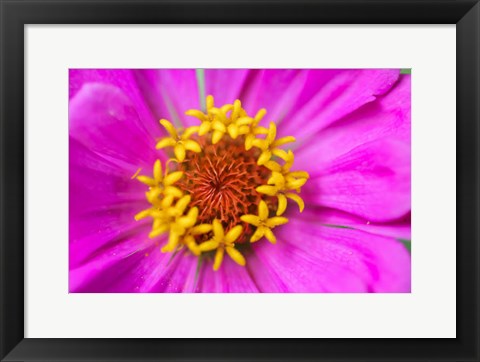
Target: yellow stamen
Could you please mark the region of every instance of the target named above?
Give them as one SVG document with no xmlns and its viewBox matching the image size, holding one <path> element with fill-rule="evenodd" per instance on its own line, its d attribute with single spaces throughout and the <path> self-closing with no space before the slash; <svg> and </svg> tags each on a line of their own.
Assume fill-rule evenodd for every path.
<svg viewBox="0 0 480 362">
<path fill-rule="evenodd" d="M 163 174 L 162 173 L 162 166 L 160 160 L 156 160 L 156 161 L 154 164 L 153 171 L 153 175 L 156 182 L 159 183 L 162 181 Z"/>
<path fill-rule="evenodd" d="M 196 153 L 200 153 L 201 152 L 201 148 L 199 144 L 195 141 L 191 140 L 188 140 L 184 141 L 184 146 L 186 150 L 192 151 Z"/>
<path fill-rule="evenodd" d="M 257 227 L 257 229 L 250 239 L 251 243 L 258 241 L 264 236 L 272 243 L 276 243 L 276 238 L 271 230 L 277 226 L 285 224 L 289 221 L 287 218 L 278 216 L 269 218 L 269 210 L 267 205 L 263 200 L 259 202 L 258 211 L 258 216 L 249 214 L 241 216 L 241 220 Z"/>
<path fill-rule="evenodd" d="M 263 151 L 259 157 L 257 163 L 259 165 L 263 165 L 270 160 L 272 156 L 272 152 L 269 150 L 267 149 Z M 255 141 L 253 144 L 255 145 Z"/>
<path fill-rule="evenodd" d="M 256 188 L 256 190 L 257 192 L 271 196 L 276 196 L 279 190 L 277 187 L 273 186 L 265 185 L 263 185 Z"/>
<path fill-rule="evenodd" d="M 156 145 L 156 149 L 160 149 L 168 147 L 173 147 L 177 144 L 176 143 L 175 139 L 171 138 L 162 138 Z"/>
<path fill-rule="evenodd" d="M 173 186 L 166 186 L 163 191 L 165 195 L 171 195 L 175 197 L 176 198 L 180 198 L 183 196 L 183 192 L 178 188 Z"/>
<path fill-rule="evenodd" d="M 152 209 L 146 209 L 136 214 L 134 217 L 135 220 L 138 221 L 150 216 L 151 216 L 151 213 Z"/>
<path fill-rule="evenodd" d="M 212 225 L 208 224 L 202 224 L 192 227 L 190 227 L 186 232 L 183 240 L 185 244 L 190 250 L 194 255 L 200 255 L 201 251 L 200 247 L 199 246 L 196 242 L 194 237 L 200 235 L 205 234 L 211 231 L 212 229 Z"/>
<path fill-rule="evenodd" d="M 175 128 L 172 123 L 165 119 L 161 119 L 159 122 L 161 123 L 173 139 L 177 139 L 178 137 L 178 135 Z"/>
<path fill-rule="evenodd" d="M 285 195 L 283 194 L 278 194 L 277 196 L 278 202 L 276 215 L 278 216 L 282 215 L 285 211 L 287 207 L 287 199 Z"/>
<path fill-rule="evenodd" d="M 212 136 L 212 143 L 214 144 L 218 143 L 223 136 L 227 131 L 226 126 L 230 121 L 227 117 L 227 113 L 234 107 L 228 104 L 223 106 L 219 108 L 214 107 L 214 101 L 213 96 L 209 95 L 206 100 L 207 108 L 207 115 L 198 110 L 188 110 L 186 113 L 187 115 L 192 116 L 198 119 L 202 122 L 198 128 L 198 132 L 199 136 L 202 136 L 213 130 L 214 132 L 214 136 Z"/>
<path fill-rule="evenodd" d="M 243 227 L 240 224 L 234 227 L 225 234 L 222 224 L 218 219 L 214 219 L 212 226 L 214 235 L 212 239 L 200 244 L 199 249 L 202 251 L 209 251 L 216 250 L 216 251 L 213 269 L 218 270 L 222 262 L 225 249 L 227 249 L 227 254 L 238 264 L 244 266 L 245 264 L 245 260 L 239 251 L 234 248 L 235 244 L 234 243 L 243 231 Z"/>
<path fill-rule="evenodd" d="M 291 176 L 295 178 L 302 178 L 309 179 L 309 174 L 307 172 L 303 171 L 293 171 L 295 172 L 290 172 L 289 171 L 288 176 Z"/>
<path fill-rule="evenodd" d="M 233 123 L 228 126 L 228 132 L 232 139 L 236 139 L 238 137 L 239 133 L 239 128 L 237 124 Z"/>
<path fill-rule="evenodd" d="M 277 196 L 279 203 L 277 210 L 277 216 L 282 215 L 286 208 L 285 204 L 285 200 L 280 198 L 281 195 L 293 200 L 298 204 L 300 212 L 302 212 L 304 208 L 304 202 L 302 198 L 298 195 L 293 193 L 285 193 L 285 191 L 276 186 L 263 185 L 256 188 L 257 192 L 271 196 Z"/>
<path fill-rule="evenodd" d="M 231 257 L 231 259 L 241 266 L 245 266 L 246 265 L 246 261 L 242 254 L 239 251 L 232 247 L 226 247 L 227 254 Z"/>
<path fill-rule="evenodd" d="M 233 108 L 232 112 L 231 117 L 232 122 L 237 122 L 238 118 L 240 117 L 242 112 L 241 101 L 237 99 L 237 100 L 234 101 Z"/>
<path fill-rule="evenodd" d="M 206 122 L 208 119 L 208 118 L 204 113 L 199 110 L 193 109 L 192 109 L 185 112 L 186 115 L 192 116 L 198 119 L 202 122 Z"/>
<path fill-rule="evenodd" d="M 223 247 L 216 249 L 216 252 L 214 260 L 213 270 L 216 271 L 219 269 L 223 260 L 224 253 L 224 249 Z"/>
<path fill-rule="evenodd" d="M 305 206 L 304 203 L 303 199 L 298 195 L 293 193 L 285 193 L 286 197 L 294 201 L 298 204 L 300 212 L 302 212 L 303 211 Z"/>
<path fill-rule="evenodd" d="M 154 238 L 168 231 L 169 229 L 169 225 L 163 224 L 161 224 L 149 233 L 149 238 Z"/>
<path fill-rule="evenodd" d="M 167 135 L 156 142 L 156 149 L 170 148 L 174 158 L 169 158 L 164 166 L 160 160 L 154 162 L 152 175 L 141 175 L 140 167 L 132 177 L 148 187 L 145 196 L 151 207 L 139 212 L 134 216 L 135 220 L 152 218 L 152 227 L 149 237 L 154 238 L 166 233 L 169 237 L 162 248 L 162 252 L 174 252 L 184 248 L 196 256 L 206 253 L 214 254 L 213 269 L 218 270 L 222 265 L 225 253 L 238 265 L 246 266 L 246 259 L 234 245 L 248 240 L 252 243 L 264 238 L 273 243 L 277 243 L 272 228 L 288 223 L 288 218 L 282 217 L 288 206 L 288 199 L 293 200 L 302 212 L 305 206 L 299 192 L 310 176 L 304 171 L 291 171 L 294 161 L 294 153 L 290 150 L 286 151 L 280 147 L 295 141 L 294 137 L 289 136 L 276 139 L 277 133 L 276 125 L 270 121 L 268 129 L 258 124 L 266 115 L 266 109 L 260 109 L 254 117 L 249 116 L 238 99 L 231 104 L 215 106 L 213 95 L 206 98 L 206 110 L 188 110 L 184 113 L 199 120 L 199 125 L 186 128 L 175 128 L 172 123 L 165 119 L 160 119 L 160 124 L 165 128 Z M 260 178 L 265 184 L 260 184 L 255 188 L 258 193 L 264 195 L 258 205 L 258 215 L 246 214 L 233 216 L 255 227 L 253 233 L 249 227 L 245 233 L 242 225 L 235 225 L 226 232 L 220 220 L 206 218 L 197 194 L 184 190 L 183 171 L 189 176 L 189 162 L 196 162 L 203 157 L 202 147 L 209 139 L 213 145 L 222 141 L 220 149 L 229 144 L 230 140 L 241 139 L 231 144 L 237 147 L 244 142 L 245 152 L 255 147 L 261 151 L 254 151 L 258 167 L 255 172 L 262 174 Z M 189 151 L 200 155 L 194 156 Z M 162 243 L 160 238 L 156 245 Z M 267 177 L 268 170 L 272 173 Z M 260 171 L 263 166 L 266 170 Z"/>
<path fill-rule="evenodd" d="M 201 251 L 198 245 L 195 240 L 195 238 L 191 235 L 187 235 L 184 237 L 184 241 L 186 245 L 189 249 L 194 255 L 199 256 L 201 253 Z"/>
<path fill-rule="evenodd" d="M 138 177 L 137 175 L 137 180 L 143 183 L 148 186 L 152 186 L 152 187 L 157 185 L 157 183 L 155 179 L 146 176 L 140 175 Z"/>
<path fill-rule="evenodd" d="M 216 129 L 213 133 L 212 138 L 212 144 L 216 144 L 220 141 L 224 134 L 224 132 L 217 130 Z"/>
<path fill-rule="evenodd" d="M 169 121 L 163 119 L 159 121 L 164 127 L 170 135 L 170 137 L 166 137 L 161 139 L 156 145 L 156 149 L 161 149 L 167 147 L 174 147 L 174 152 L 175 156 L 179 162 L 183 162 L 185 159 L 187 149 L 188 150 L 193 152 L 200 153 L 201 149 L 200 145 L 195 141 L 190 139 L 191 136 L 199 131 L 199 126 L 188 127 L 180 136 L 174 127 Z"/>
<path fill-rule="evenodd" d="M 300 212 L 302 212 L 304 208 L 304 203 L 300 196 L 294 193 L 287 192 L 293 190 L 300 192 L 300 188 L 305 184 L 309 177 L 308 173 L 304 171 L 296 171 L 290 172 L 294 159 L 293 151 L 289 150 L 285 159 L 285 163 L 282 167 L 276 161 L 269 161 L 264 165 L 272 171 L 272 175 L 267 182 L 268 185 L 263 185 L 255 189 L 259 192 L 271 196 L 277 196 L 278 200 L 277 212 L 277 216 L 281 215 L 285 212 L 287 205 L 287 198 L 291 199 L 298 204 Z"/>
<path fill-rule="evenodd" d="M 173 196 L 168 195 L 161 201 L 160 205 L 159 210 L 155 210 L 155 215 L 153 216 L 155 220 L 152 229 L 152 231 L 149 235 L 150 238 L 153 238 L 164 233 L 168 231 L 173 231 L 173 234 L 178 234 L 180 229 L 177 224 L 178 218 L 182 216 L 184 211 L 190 200 L 190 196 L 185 196 L 178 200 L 174 207 L 172 206 L 173 200 Z M 172 239 L 175 237 L 171 235 Z M 179 235 L 182 235 L 181 231 Z"/>
<path fill-rule="evenodd" d="M 249 122 L 244 124 L 249 124 L 250 126 L 245 135 L 245 149 L 248 150 L 253 147 L 253 142 L 256 138 L 256 135 L 261 134 L 265 134 L 269 131 L 263 127 L 258 127 L 257 125 L 266 114 L 266 110 L 261 108 L 253 119 L 249 118 Z M 238 121 L 242 124 L 246 121 L 243 117 Z"/>
<path fill-rule="evenodd" d="M 200 125 L 199 129 L 199 133 L 198 131 L 199 136 L 202 136 L 206 134 L 210 131 L 211 127 L 211 123 L 207 121 L 205 121 Z"/>
<path fill-rule="evenodd" d="M 210 109 L 209 112 L 214 115 L 216 119 L 212 124 L 212 125 L 214 129 L 216 124 L 217 126 L 219 123 L 224 124 L 228 123 L 227 117 L 225 113 L 222 109 L 219 109 L 214 107 Z"/>
<path fill-rule="evenodd" d="M 208 95 L 206 99 L 206 104 L 207 110 L 209 110 L 214 107 L 214 99 L 212 95 Z"/>
<path fill-rule="evenodd" d="M 178 162 L 183 162 L 184 158 L 185 160 L 186 152 L 185 145 L 178 143 L 174 146 L 174 151 L 175 157 L 180 161 Z"/>
<path fill-rule="evenodd" d="M 284 157 L 285 162 L 283 166 L 272 160 L 267 162 L 264 166 L 272 171 L 281 173 L 285 179 L 303 179 L 307 180 L 309 178 L 309 174 L 304 171 L 289 171 L 293 165 L 294 161 L 294 154 L 290 149 Z"/>
<path fill-rule="evenodd" d="M 162 252 L 171 252 L 176 250 L 180 242 L 185 241 L 184 235 L 189 235 L 188 230 L 195 225 L 198 215 L 198 207 L 191 208 L 185 216 L 184 213 L 191 200 L 191 196 L 187 195 L 178 200 L 174 207 L 170 207 L 166 212 L 170 218 L 164 220 L 163 224 L 161 224 L 162 230 L 164 230 L 167 224 L 169 232 L 169 239 L 166 245 L 162 248 Z"/>
<path fill-rule="evenodd" d="M 257 138 L 252 141 L 252 145 L 263 150 L 257 162 L 260 165 L 265 165 L 270 159 L 274 155 L 286 161 L 288 154 L 283 150 L 279 148 L 281 146 L 287 143 L 294 142 L 295 138 L 291 136 L 281 138 L 275 141 L 276 135 L 276 127 L 275 123 L 271 122 L 265 139 L 259 139 Z"/>
<path fill-rule="evenodd" d="M 169 174 L 166 174 L 164 179 L 163 182 L 165 186 L 169 186 L 172 185 L 178 181 L 183 177 L 183 172 L 179 171 L 176 171 Z"/>
<path fill-rule="evenodd" d="M 219 245 L 220 244 L 216 241 L 214 240 L 210 240 L 200 244 L 200 246 L 199 247 L 201 251 L 211 251 L 217 249 L 217 248 Z"/>
<path fill-rule="evenodd" d="M 184 196 L 181 190 L 173 185 L 183 177 L 183 172 L 177 171 L 171 173 L 167 173 L 168 169 L 163 175 L 161 162 L 160 160 L 156 160 L 153 167 L 153 178 L 148 176 L 140 175 L 136 176 L 136 179 L 150 187 L 150 190 L 146 194 L 147 200 L 154 206 L 159 207 L 160 199 L 162 195 L 167 196 L 172 196 L 178 198 Z"/>
</svg>

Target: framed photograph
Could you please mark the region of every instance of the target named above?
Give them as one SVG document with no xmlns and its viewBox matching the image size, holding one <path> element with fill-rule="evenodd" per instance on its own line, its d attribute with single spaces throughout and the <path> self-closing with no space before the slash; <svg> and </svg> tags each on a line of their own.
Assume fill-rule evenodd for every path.
<svg viewBox="0 0 480 362">
<path fill-rule="evenodd" d="M 65 360 L 90 361 L 117 360 L 316 360 L 479 361 L 478 255 L 480 11 L 479 1 L 349 1 L 337 3 L 326 1 L 217 2 L 205 1 L 2 1 L 1 82 L 1 361 Z"/>
</svg>

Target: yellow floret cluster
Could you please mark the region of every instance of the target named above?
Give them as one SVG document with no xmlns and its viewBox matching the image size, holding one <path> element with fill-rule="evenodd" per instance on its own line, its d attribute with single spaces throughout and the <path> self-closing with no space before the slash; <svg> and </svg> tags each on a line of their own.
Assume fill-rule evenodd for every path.
<svg viewBox="0 0 480 362">
<path fill-rule="evenodd" d="M 239 224 L 226 231 L 219 219 L 214 219 L 209 223 L 198 223 L 199 211 L 198 207 L 189 207 L 191 196 L 183 191 L 178 183 L 184 176 L 183 171 L 169 170 L 172 164 L 180 164 L 188 161 L 188 152 L 202 154 L 202 142 L 210 142 L 215 145 L 226 137 L 235 140 L 242 135 L 243 139 L 246 152 L 254 147 L 259 150 L 257 164 L 269 169 L 272 174 L 266 183 L 255 188 L 257 192 L 272 200 L 276 200 L 275 215 L 271 215 L 266 201 L 261 200 L 258 205 L 258 215 L 246 214 L 240 217 L 243 223 L 252 225 L 255 230 L 248 239 L 250 243 L 256 242 L 264 237 L 273 244 L 277 241 L 272 229 L 287 223 L 288 219 L 282 216 L 287 208 L 288 198 L 298 204 L 300 211 L 304 210 L 304 202 L 300 196 L 301 188 L 309 178 L 308 173 L 303 171 L 291 171 L 294 161 L 293 150 L 285 150 L 280 147 L 295 141 L 295 137 L 276 138 L 277 129 L 274 122 L 270 122 L 268 129 L 258 125 L 266 114 L 266 109 L 261 109 L 254 117 L 250 117 L 242 107 L 240 100 L 215 108 L 213 96 L 208 96 L 206 100 L 206 113 L 199 110 L 189 110 L 185 113 L 200 120 L 200 125 L 178 130 L 166 119 L 159 120 L 169 135 L 157 141 L 156 149 L 172 149 L 174 157 L 170 158 L 163 166 L 159 159 L 153 164 L 153 176 L 138 175 L 141 170 L 131 177 L 148 186 L 145 197 L 151 206 L 135 215 L 137 221 L 148 217 L 152 219 L 152 227 L 149 237 L 154 238 L 168 233 L 168 240 L 162 248 L 162 252 L 174 252 L 185 247 L 193 254 L 199 256 L 203 253 L 214 252 L 213 270 L 219 270 L 225 253 L 238 264 L 243 266 L 247 263 L 244 256 L 236 247 L 235 243 L 244 230 L 244 225 Z M 200 143 L 201 137 L 206 138 Z"/>
</svg>

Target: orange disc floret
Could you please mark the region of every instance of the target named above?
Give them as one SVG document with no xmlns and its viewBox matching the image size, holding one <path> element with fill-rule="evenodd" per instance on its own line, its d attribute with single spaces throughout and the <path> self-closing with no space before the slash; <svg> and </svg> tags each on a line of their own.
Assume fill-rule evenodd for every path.
<svg viewBox="0 0 480 362">
<path fill-rule="evenodd" d="M 210 223 L 215 219 L 219 220 L 225 229 L 229 229 L 242 222 L 239 218 L 243 215 L 255 212 L 260 202 L 264 196 L 255 189 L 259 186 L 267 182 L 271 174 L 269 169 L 256 163 L 260 152 L 255 148 L 246 151 L 244 145 L 244 137 L 239 137 L 235 140 L 225 137 L 215 145 L 207 141 L 201 142 L 202 153 L 191 153 L 186 161 L 179 165 L 179 170 L 183 171 L 185 176 L 179 183 L 179 187 L 192 196 L 191 206 L 199 208 L 199 222 Z M 249 240 L 242 235 L 252 233 L 251 227 L 247 226 L 237 242 L 238 244 Z"/>
</svg>

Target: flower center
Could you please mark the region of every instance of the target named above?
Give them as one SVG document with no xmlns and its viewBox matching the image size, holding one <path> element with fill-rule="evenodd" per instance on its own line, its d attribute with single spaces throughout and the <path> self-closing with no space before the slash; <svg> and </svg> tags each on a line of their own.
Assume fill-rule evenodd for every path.
<svg viewBox="0 0 480 362">
<path fill-rule="evenodd" d="M 185 176 L 178 182 L 178 188 L 191 195 L 191 206 L 199 208 L 198 222 L 211 224 L 214 219 L 219 219 L 226 231 L 241 223 L 240 216 L 255 213 L 262 198 L 262 194 L 255 190 L 259 185 L 266 184 L 270 176 L 271 171 L 265 167 L 257 165 L 257 160 L 260 154 L 259 150 L 255 148 L 246 151 L 244 145 L 245 141 L 243 135 L 234 140 L 226 137 L 213 146 L 203 138 L 199 142 L 202 148 L 202 153 L 190 153 L 188 158 L 179 165 L 179 170 L 183 171 Z M 248 224 L 242 234 L 236 242 L 240 243 L 248 241 L 247 237 L 253 233 L 252 227 Z"/>
<path fill-rule="evenodd" d="M 214 106 L 213 97 L 207 96 L 207 114 L 197 110 L 188 110 L 186 114 L 197 118 L 202 124 L 178 131 L 168 120 L 159 120 L 169 134 L 156 144 L 156 149 L 164 149 L 171 156 L 164 169 L 159 159 L 153 166 L 153 177 L 138 175 L 139 171 L 132 177 L 149 186 L 145 196 L 151 206 L 134 216 L 136 220 L 152 217 L 151 239 L 168 232 L 168 241 L 162 248 L 162 252 L 175 252 L 184 246 L 197 257 L 203 254 L 214 256 L 213 269 L 218 271 L 225 253 L 239 265 L 246 265 L 246 260 L 234 244 L 252 243 L 264 238 L 274 244 L 277 240 L 271 229 L 289 222 L 287 218 L 281 216 L 287 208 L 287 199 L 294 200 L 303 211 L 304 203 L 298 193 L 309 177 L 305 171 L 290 171 L 294 161 L 292 150 L 285 151 L 280 147 L 296 140 L 292 137 L 276 138 L 276 125 L 271 121 L 268 129 L 257 125 L 267 112 L 263 108 L 253 117 L 248 116 L 239 100 L 218 108 Z M 169 165 L 176 165 L 174 170 L 169 170 Z"/>
</svg>

